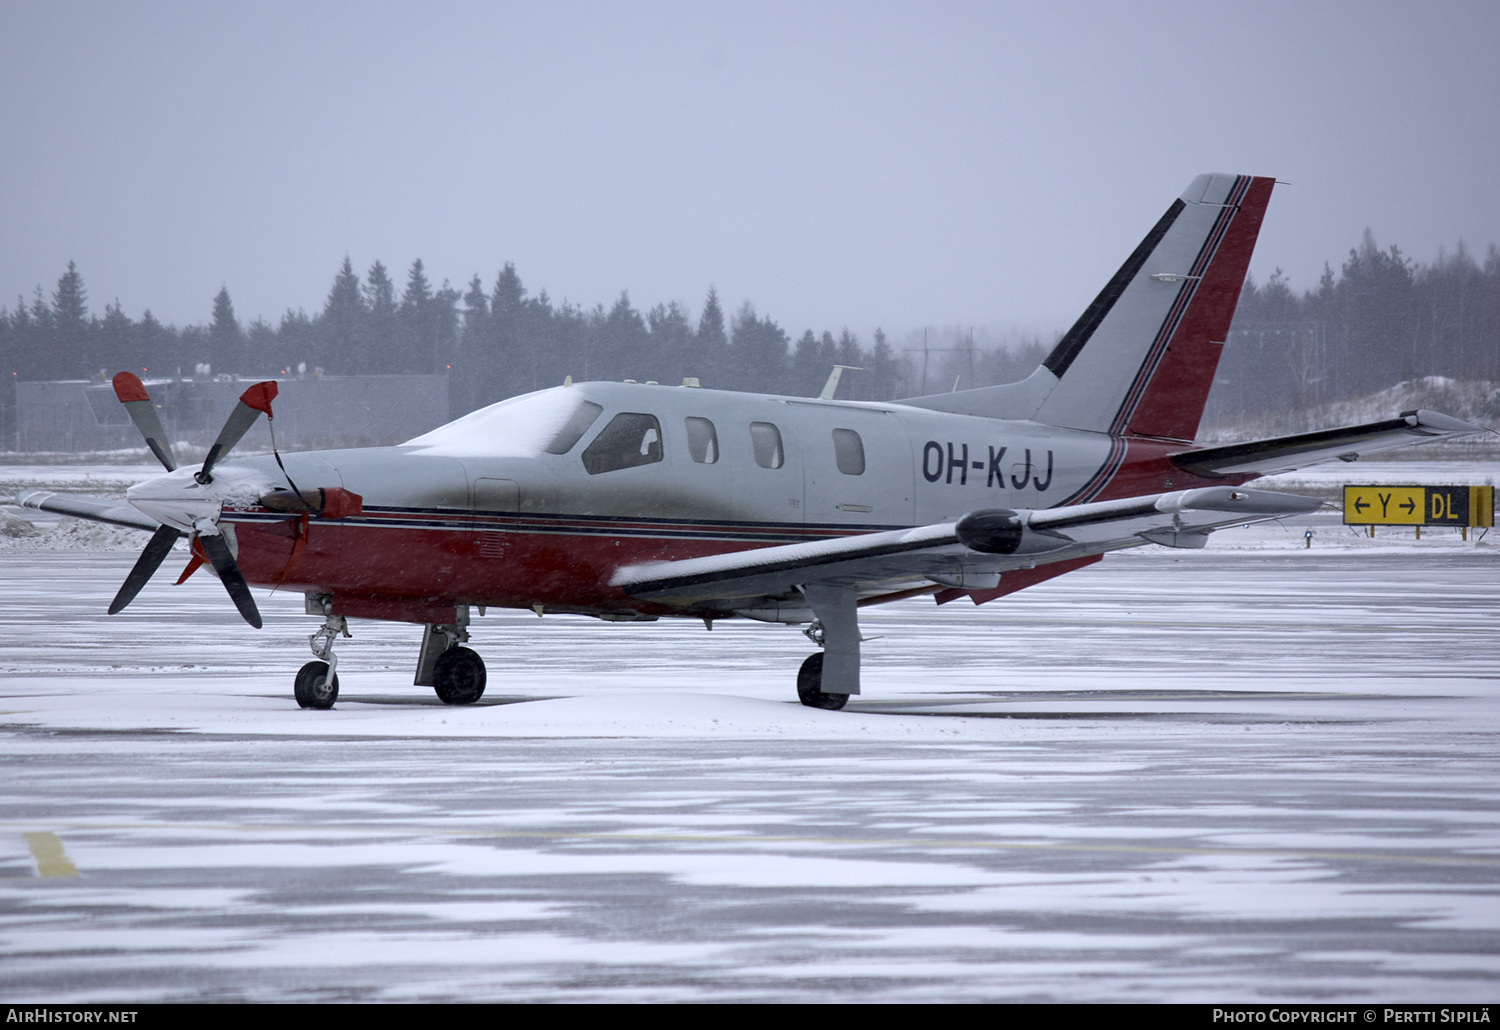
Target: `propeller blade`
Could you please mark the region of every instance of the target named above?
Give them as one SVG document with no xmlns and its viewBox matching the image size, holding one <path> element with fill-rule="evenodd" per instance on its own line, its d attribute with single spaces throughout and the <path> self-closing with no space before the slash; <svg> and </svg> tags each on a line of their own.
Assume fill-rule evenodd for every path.
<svg viewBox="0 0 1500 1030">
<path fill-rule="evenodd" d="M 169 473 L 177 467 L 155 406 L 139 377 L 129 372 L 120 372 L 113 377 L 112 384 L 117 397 L 125 407 L 131 419 L 143 436 L 148 447 Z"/>
<path fill-rule="evenodd" d="M 211 483 L 211 471 L 215 464 L 227 454 L 251 427 L 262 412 L 271 418 L 271 401 L 277 396 L 278 388 L 275 381 L 263 381 L 252 386 L 243 393 L 238 404 L 225 423 L 207 455 L 200 471 L 194 475 L 199 484 Z"/>
<path fill-rule="evenodd" d="M 221 535 L 201 534 L 196 538 L 217 572 L 221 581 L 244 619 L 255 628 L 262 628 L 262 620 L 249 589 L 230 551 L 227 543 Z"/>
<path fill-rule="evenodd" d="M 158 527 L 116 595 L 108 610 L 109 615 L 116 614 L 130 604 L 171 551 L 177 539 L 184 534 L 172 527 L 164 525 Z"/>
</svg>

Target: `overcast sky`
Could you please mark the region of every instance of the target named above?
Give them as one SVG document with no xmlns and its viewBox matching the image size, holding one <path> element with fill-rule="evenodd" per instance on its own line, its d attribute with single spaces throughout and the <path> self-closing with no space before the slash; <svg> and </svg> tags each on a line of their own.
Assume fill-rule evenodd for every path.
<svg viewBox="0 0 1500 1030">
<path fill-rule="evenodd" d="M 1210 170 L 1272 175 L 1291 184 L 1277 187 L 1252 270 L 1261 281 L 1279 264 L 1298 289 L 1313 287 L 1326 259 L 1336 267 L 1366 229 L 1423 262 L 1462 239 L 1478 254 L 1500 238 L 1500 3 L 995 3 L 560 3 L 169 3 L 0 0 L 0 304 L 42 285 L 49 296 L 68 260 L 78 261 L 95 313 L 117 297 L 133 319 L 149 307 L 163 322 L 206 324 L 215 292 L 227 285 L 242 323 L 297 307 L 316 313 L 345 254 L 361 274 L 379 258 L 402 285 L 412 259 L 421 257 L 434 284 L 480 275 L 488 288 L 504 261 L 513 261 L 528 288 L 590 307 L 627 291 L 638 308 L 676 299 L 697 313 L 711 283 L 731 310 L 748 299 L 795 336 L 805 329 L 974 325 L 1048 333 L 1066 328 L 1193 175 Z"/>
</svg>

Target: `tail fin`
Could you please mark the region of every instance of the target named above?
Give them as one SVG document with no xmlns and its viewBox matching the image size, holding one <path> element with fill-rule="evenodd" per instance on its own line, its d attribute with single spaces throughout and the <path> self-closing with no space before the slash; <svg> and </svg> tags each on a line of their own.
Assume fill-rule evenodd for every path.
<svg viewBox="0 0 1500 1030">
<path fill-rule="evenodd" d="M 1274 183 L 1272 178 L 1211 174 L 1198 176 L 1147 235 L 1034 374 L 1022 383 L 915 399 L 905 403 L 942 410 L 995 417 L 1033 419 L 1048 424 L 1108 433 L 1191 441 L 1195 435 Z"/>
</svg>

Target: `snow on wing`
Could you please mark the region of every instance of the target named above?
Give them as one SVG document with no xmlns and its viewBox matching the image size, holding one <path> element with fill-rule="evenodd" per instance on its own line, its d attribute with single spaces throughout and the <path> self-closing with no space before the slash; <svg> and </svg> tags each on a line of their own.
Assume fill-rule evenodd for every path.
<svg viewBox="0 0 1500 1030">
<path fill-rule="evenodd" d="M 979 510 L 955 522 L 750 550 L 699 558 L 621 567 L 610 582 L 635 597 L 691 608 L 742 608 L 765 600 L 793 598 L 810 586 L 853 587 L 862 597 L 886 594 L 917 585 L 948 582 L 967 576 L 970 582 L 1018 568 L 1028 568 L 1153 542 L 1178 547 L 1201 547 L 1213 529 L 1311 512 L 1322 502 L 1299 496 L 1243 488 L 1211 487 L 1042 510 Z"/>
</svg>

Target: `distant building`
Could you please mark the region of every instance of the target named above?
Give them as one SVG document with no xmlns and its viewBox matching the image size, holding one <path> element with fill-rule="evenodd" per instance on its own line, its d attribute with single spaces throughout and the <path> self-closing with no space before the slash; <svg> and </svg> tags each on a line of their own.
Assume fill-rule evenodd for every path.
<svg viewBox="0 0 1500 1030">
<path fill-rule="evenodd" d="M 447 376 L 307 376 L 273 377 L 279 392 L 273 404 L 276 446 L 288 450 L 393 444 L 417 436 L 449 420 L 449 388 Z M 80 380 L 16 382 L 13 439 L 2 442 L 5 448 L 27 453 L 103 451 L 143 447 L 142 441 L 108 382 Z M 243 391 L 257 379 L 244 377 L 209 376 L 144 380 L 159 412 L 170 442 L 205 448 L 211 444 Z M 266 420 L 260 418 L 239 446 L 244 449 L 268 451 L 272 442 Z"/>
</svg>

